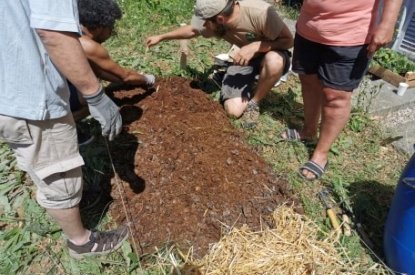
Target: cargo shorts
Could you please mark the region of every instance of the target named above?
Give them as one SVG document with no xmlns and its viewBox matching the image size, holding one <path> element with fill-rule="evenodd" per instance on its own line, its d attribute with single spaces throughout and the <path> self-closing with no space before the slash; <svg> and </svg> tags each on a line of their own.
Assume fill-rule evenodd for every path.
<svg viewBox="0 0 415 275">
<path fill-rule="evenodd" d="M 84 163 L 78 149 L 77 137 L 75 124 L 72 115 L 70 114 L 62 118 L 39 121 L 27 120 L 0 115 L 0 140 L 5 141 L 14 151 L 19 168 L 27 172 L 37 187 L 36 198 L 39 204 L 43 207 L 50 209 L 62 209 L 74 207 L 79 204 L 82 194 L 82 171 L 81 167 Z"/>
<path fill-rule="evenodd" d="M 222 85 L 220 99 L 222 103 L 228 99 L 240 97 L 249 100 L 254 96 L 253 91 L 253 87 L 256 80 L 256 76 L 260 74 L 261 68 L 261 64 L 264 58 L 265 54 L 261 54 L 254 58 L 249 62 L 247 66 L 231 65 L 227 68 L 226 72 L 222 81 Z M 289 70 L 291 63 L 290 58 L 291 54 L 287 49 L 282 51 L 275 51 L 278 53 L 284 58 L 284 66 L 283 70 L 282 75 L 286 74 Z"/>
</svg>

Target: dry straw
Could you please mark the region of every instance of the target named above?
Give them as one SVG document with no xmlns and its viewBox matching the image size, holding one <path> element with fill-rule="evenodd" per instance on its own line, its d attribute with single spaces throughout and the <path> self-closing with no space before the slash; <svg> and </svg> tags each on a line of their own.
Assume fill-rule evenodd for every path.
<svg viewBox="0 0 415 275">
<path fill-rule="evenodd" d="M 252 232 L 247 227 L 235 228 L 218 242 L 212 246 L 208 254 L 203 259 L 193 262 L 193 266 L 199 266 L 201 274 L 217 275 L 228 274 L 350 274 L 355 274 L 353 265 L 349 260 L 341 257 L 335 247 L 336 236 L 326 234 L 319 229 L 317 225 L 306 217 L 296 213 L 290 207 L 281 206 L 272 214 L 275 228 L 262 230 L 258 232 Z"/>
</svg>

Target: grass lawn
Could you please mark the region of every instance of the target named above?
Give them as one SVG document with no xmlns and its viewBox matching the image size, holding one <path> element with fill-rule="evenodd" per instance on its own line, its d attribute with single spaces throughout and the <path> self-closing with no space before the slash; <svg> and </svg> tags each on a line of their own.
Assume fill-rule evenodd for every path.
<svg viewBox="0 0 415 275">
<path fill-rule="evenodd" d="M 377 122 L 370 119 L 366 113 L 358 106 L 354 109 L 349 122 L 331 149 L 329 170 L 322 180 L 314 183 L 306 183 L 297 176 L 298 169 L 309 157 L 314 145 L 297 142 L 281 142 L 280 133 L 288 126 L 301 127 L 302 115 L 302 102 L 299 82 L 296 76 L 291 74 L 287 82 L 273 90 L 261 104 L 260 122 L 256 130 L 247 130 L 248 141 L 272 166 L 276 173 L 289 181 L 296 195 L 302 203 L 306 213 L 322 230 L 329 231 L 331 227 L 329 221 L 324 215 L 324 208 L 317 195 L 318 191 L 325 187 L 330 190 L 335 210 L 340 212 L 342 206 L 353 210 L 356 222 L 360 222 L 374 244 L 372 249 L 381 255 L 383 227 L 395 185 L 408 157 L 398 152 L 386 142 L 387 138 Z M 0 274 L 129 274 L 171 274 L 175 262 L 181 259 L 173 247 L 166 247 L 151 255 L 145 255 L 146 266 L 141 266 L 129 243 L 125 243 L 120 251 L 104 257 L 75 261 L 69 257 L 60 231 L 33 199 L 33 188 L 17 168 L 11 153 L 6 145 L 0 143 Z M 183 23 L 190 23 L 194 1 L 186 0 L 152 1 L 118 0 L 125 14 L 116 26 L 117 34 L 105 44 L 113 58 L 124 66 L 161 76 L 176 75 L 207 80 L 215 55 L 227 51 L 230 46 L 220 40 L 199 38 L 189 41 L 190 52 L 187 70 L 180 70 L 179 41 L 163 42 L 147 51 L 144 46 L 144 40 L 148 36 L 171 30 Z M 361 244 L 357 235 L 340 237 L 338 253 L 356 263 L 354 273 L 364 273 L 374 266 L 374 273 L 384 273 L 373 253 Z M 98 221 L 98 229 L 114 227 L 110 216 L 105 215 Z M 98 158 L 94 158 L 96 171 L 105 166 Z M 88 156 L 100 154 L 99 152 L 82 152 Z M 212 100 L 217 100 L 218 90 L 212 94 Z M 239 121 L 234 121 L 235 126 L 239 128 Z"/>
</svg>

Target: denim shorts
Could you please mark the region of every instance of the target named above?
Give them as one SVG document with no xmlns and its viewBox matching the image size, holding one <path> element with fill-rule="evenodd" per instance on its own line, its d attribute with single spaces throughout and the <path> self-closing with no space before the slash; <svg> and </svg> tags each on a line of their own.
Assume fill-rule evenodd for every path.
<svg viewBox="0 0 415 275">
<path fill-rule="evenodd" d="M 247 66 L 230 65 L 227 69 L 222 82 L 221 95 L 221 100 L 222 102 L 228 99 L 239 97 L 244 98 L 248 100 L 253 97 L 253 86 L 255 82 L 255 78 L 260 72 L 261 68 L 261 64 L 265 54 L 261 54 L 251 60 Z M 284 67 L 282 75 L 288 72 L 290 65 L 290 57 L 291 55 L 289 51 L 275 51 L 283 56 L 284 60 Z"/>
<path fill-rule="evenodd" d="M 0 139 L 7 142 L 14 151 L 19 168 L 27 172 L 37 187 L 36 197 L 39 204 L 43 207 L 51 209 L 61 209 L 74 207 L 79 204 L 82 193 L 82 173 L 81 166 L 85 163 L 79 153 L 76 130 L 72 115 L 70 114 L 64 117 L 56 119 L 40 121 L 34 121 L 4 116 L 0 115 Z"/>
<path fill-rule="evenodd" d="M 358 87 L 363 77 L 367 73 L 368 65 L 370 60 L 367 55 L 367 45 L 351 46 L 331 46 L 309 41 L 296 33 L 294 43 L 294 50 L 292 64 L 292 70 L 299 74 L 317 74 L 319 78 L 324 86 L 338 90 L 347 91 L 352 91 Z"/>
</svg>

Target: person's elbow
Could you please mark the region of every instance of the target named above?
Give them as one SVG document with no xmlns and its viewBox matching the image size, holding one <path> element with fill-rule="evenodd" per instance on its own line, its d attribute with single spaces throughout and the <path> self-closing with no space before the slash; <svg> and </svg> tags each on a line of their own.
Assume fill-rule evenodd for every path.
<svg viewBox="0 0 415 275">
<path fill-rule="evenodd" d="M 35 29 L 37 34 L 38 34 L 42 42 L 46 44 L 52 44 L 53 42 L 58 40 L 63 37 L 68 37 L 77 39 L 77 35 L 75 33 L 69 32 L 56 31 L 52 30 L 42 29 Z"/>
<path fill-rule="evenodd" d="M 294 45 L 294 41 L 292 36 L 284 36 L 286 37 L 281 37 L 279 40 L 279 48 L 282 49 L 287 50 L 293 47 Z"/>
<path fill-rule="evenodd" d="M 294 46 L 294 42 L 293 37 L 288 37 L 290 38 L 286 38 L 286 49 L 289 49 L 293 47 Z"/>
<path fill-rule="evenodd" d="M 36 32 L 39 36 L 41 40 L 45 43 L 50 42 L 48 41 L 53 41 L 56 37 L 56 32 L 50 30 L 42 29 L 35 29 Z"/>
<path fill-rule="evenodd" d="M 285 25 L 282 30 L 279 36 L 280 44 L 281 47 L 285 49 L 289 49 L 293 47 L 294 45 L 294 40 L 293 35 L 287 26 Z"/>
</svg>

